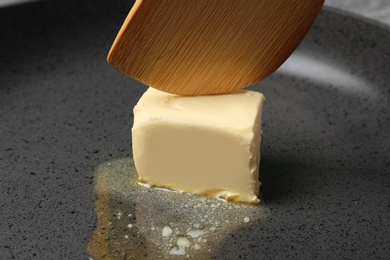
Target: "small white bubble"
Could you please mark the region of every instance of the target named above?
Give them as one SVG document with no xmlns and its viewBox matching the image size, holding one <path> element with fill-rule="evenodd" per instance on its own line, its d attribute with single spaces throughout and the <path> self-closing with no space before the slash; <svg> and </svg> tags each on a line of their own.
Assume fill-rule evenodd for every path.
<svg viewBox="0 0 390 260">
<path fill-rule="evenodd" d="M 168 237 L 172 235 L 173 233 L 173 231 L 170 227 L 166 226 L 162 229 L 162 236 L 164 237 Z"/>
<path fill-rule="evenodd" d="M 191 231 L 187 232 L 187 235 L 193 238 L 197 238 L 202 236 L 206 233 L 202 230 L 189 230 Z"/>
<path fill-rule="evenodd" d="M 130 237 L 127 235 L 124 236 L 126 240 L 127 239 Z"/>
<path fill-rule="evenodd" d="M 186 238 L 185 237 L 181 237 L 177 239 L 177 246 L 180 247 L 189 247 L 191 245 L 190 241 Z"/>
<path fill-rule="evenodd" d="M 249 217 L 245 217 L 244 220 L 244 222 L 248 223 L 250 220 L 250 218 Z"/>
<path fill-rule="evenodd" d="M 127 226 L 128 228 L 132 228 L 134 226 L 132 224 L 128 224 Z"/>
<path fill-rule="evenodd" d="M 169 253 L 172 255 L 184 255 L 185 253 L 185 248 L 183 247 L 178 247 L 180 248 L 175 247 L 171 249 Z"/>
</svg>

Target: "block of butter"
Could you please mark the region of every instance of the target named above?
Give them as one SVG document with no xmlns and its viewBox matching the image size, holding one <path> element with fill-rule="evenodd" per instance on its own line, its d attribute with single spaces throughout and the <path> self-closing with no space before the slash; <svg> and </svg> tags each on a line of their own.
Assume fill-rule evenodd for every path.
<svg viewBox="0 0 390 260">
<path fill-rule="evenodd" d="M 231 94 L 207 96 L 177 96 L 149 88 L 143 95 L 134 109 L 134 124 L 132 129 L 133 151 L 135 165 L 139 176 L 139 182 L 159 187 L 175 190 L 209 195 L 229 200 L 251 203 L 259 203 L 258 195 L 260 183 L 258 178 L 260 157 L 261 127 L 261 117 L 264 98 L 261 93 L 250 91 L 241 91 Z"/>
</svg>

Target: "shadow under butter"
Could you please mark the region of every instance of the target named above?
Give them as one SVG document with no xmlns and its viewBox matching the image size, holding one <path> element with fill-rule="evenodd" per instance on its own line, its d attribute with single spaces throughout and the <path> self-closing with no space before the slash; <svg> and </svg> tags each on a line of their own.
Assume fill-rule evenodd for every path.
<svg viewBox="0 0 390 260">
<path fill-rule="evenodd" d="M 95 178 L 95 188 L 98 198 L 95 204 L 95 209 L 98 219 L 98 225 L 88 245 L 88 251 L 91 257 L 96 260 L 103 259 L 142 259 L 179 258 L 210 259 L 215 252 L 228 236 L 240 229 L 259 222 L 267 217 L 268 211 L 264 204 L 254 205 L 227 202 L 210 197 L 189 193 L 182 193 L 153 188 L 149 189 L 141 186 L 136 183 L 137 176 L 132 158 L 124 158 L 103 163 L 97 167 Z"/>
</svg>

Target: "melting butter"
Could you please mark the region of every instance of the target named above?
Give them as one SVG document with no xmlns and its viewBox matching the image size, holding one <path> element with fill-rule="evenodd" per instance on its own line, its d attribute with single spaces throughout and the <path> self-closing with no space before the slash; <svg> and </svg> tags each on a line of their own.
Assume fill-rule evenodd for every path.
<svg viewBox="0 0 390 260">
<path fill-rule="evenodd" d="M 229 202 L 210 197 L 189 193 L 180 193 L 154 188 L 146 188 L 137 183 L 137 174 L 132 159 L 124 158 L 103 163 L 96 168 L 94 190 L 97 195 L 97 200 L 94 205 L 98 220 L 98 225 L 88 245 L 88 251 L 93 260 L 108 259 L 207 259 L 212 258 L 213 254 L 229 235 L 235 233 L 241 228 L 261 222 L 270 213 L 264 205 L 252 205 Z"/>
</svg>

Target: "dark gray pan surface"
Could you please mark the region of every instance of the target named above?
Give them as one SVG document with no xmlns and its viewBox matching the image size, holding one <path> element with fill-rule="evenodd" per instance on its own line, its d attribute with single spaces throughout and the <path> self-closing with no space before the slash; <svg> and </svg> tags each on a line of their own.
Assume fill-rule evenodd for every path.
<svg viewBox="0 0 390 260">
<path fill-rule="evenodd" d="M 214 255 L 218 259 L 388 259 L 390 254 L 390 30 L 386 27 L 330 9 L 324 9 L 311 32 L 291 59 L 273 76 L 250 88 L 263 92 L 267 98 L 264 111 L 261 174 L 263 201 L 272 214 L 265 221 L 231 235 Z M 0 245 L 0 259 L 87 259 L 86 245 L 96 226 L 96 217 L 93 210 L 93 167 L 104 161 L 131 155 L 131 143 L 132 109 L 146 87 L 122 75 L 106 64 L 105 57 L 119 28 L 132 5 L 131 1 L 53 0 L 0 9 Z"/>
</svg>

